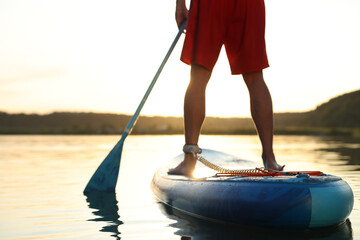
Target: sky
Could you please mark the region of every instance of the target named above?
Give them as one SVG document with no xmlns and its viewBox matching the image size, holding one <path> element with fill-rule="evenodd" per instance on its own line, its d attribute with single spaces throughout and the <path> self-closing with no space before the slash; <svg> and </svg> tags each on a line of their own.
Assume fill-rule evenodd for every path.
<svg viewBox="0 0 360 240">
<path fill-rule="evenodd" d="M 12 113 L 35 113 L 44 114 L 56 111 L 84 111 L 133 114 L 140 102 L 178 31 L 174 18 L 175 0 L 130 0 L 0 0 L 0 111 Z M 265 0 L 266 8 L 266 39 L 270 68 L 264 70 L 264 76 L 272 95 L 275 112 L 291 112 L 311 110 L 333 97 L 349 92 L 360 89 L 360 14 L 360 0 Z M 182 116 L 183 98 L 189 79 L 190 67 L 179 61 L 184 36 L 182 36 L 159 78 L 142 111 L 142 115 Z M 226 54 L 222 50 L 207 90 L 207 116 L 238 117 L 250 116 L 248 92 L 241 76 L 231 76 Z"/>
</svg>

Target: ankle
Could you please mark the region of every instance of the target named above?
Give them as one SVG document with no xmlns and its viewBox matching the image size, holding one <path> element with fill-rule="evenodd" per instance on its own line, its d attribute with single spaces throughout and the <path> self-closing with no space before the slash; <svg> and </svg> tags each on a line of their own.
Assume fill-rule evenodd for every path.
<svg viewBox="0 0 360 240">
<path fill-rule="evenodd" d="M 274 153 L 270 153 L 268 154 L 263 153 L 262 156 L 263 161 L 264 165 L 268 165 L 269 164 L 274 163 L 276 162 Z"/>
<path fill-rule="evenodd" d="M 267 154 L 263 152 L 262 155 L 262 159 L 264 160 L 268 160 L 275 159 L 275 157 L 274 153 L 269 153 Z"/>
<path fill-rule="evenodd" d="M 202 149 L 197 146 L 199 145 L 195 144 L 185 144 L 183 147 L 183 151 L 184 153 L 199 154 L 202 152 Z"/>
<path fill-rule="evenodd" d="M 187 165 L 194 165 L 195 162 L 196 164 L 196 160 L 197 160 L 195 156 L 191 153 L 185 153 L 184 164 Z"/>
</svg>

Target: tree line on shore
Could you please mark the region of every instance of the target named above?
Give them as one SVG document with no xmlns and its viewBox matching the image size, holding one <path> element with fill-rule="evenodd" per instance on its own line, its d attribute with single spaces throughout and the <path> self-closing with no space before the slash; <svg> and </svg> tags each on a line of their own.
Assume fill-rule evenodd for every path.
<svg viewBox="0 0 360 240">
<path fill-rule="evenodd" d="M 42 115 L 36 114 L 11 114 L 4 112 L 0 112 L 0 134 L 121 134 L 125 128 L 131 117 L 130 115 L 86 112 L 57 112 Z M 289 113 L 274 113 L 275 127 L 275 134 L 310 134 L 333 135 L 345 135 L 360 136 L 360 90 L 359 90 L 333 98 L 327 102 L 318 106 L 315 110 L 305 112 Z M 133 134 L 183 134 L 183 119 L 179 117 L 141 116 L 133 130 Z M 252 118 L 229 118 L 207 117 L 202 130 L 202 134 L 257 134 L 251 119 Z"/>
</svg>

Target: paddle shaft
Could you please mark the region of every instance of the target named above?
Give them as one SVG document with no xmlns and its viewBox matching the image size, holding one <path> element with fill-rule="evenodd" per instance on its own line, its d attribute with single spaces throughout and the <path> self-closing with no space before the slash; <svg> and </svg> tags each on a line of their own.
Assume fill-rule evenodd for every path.
<svg viewBox="0 0 360 240">
<path fill-rule="evenodd" d="M 124 131 L 122 138 L 126 138 L 131 132 L 133 128 L 133 127 L 138 119 L 140 113 L 144 105 L 154 86 L 161 72 L 170 56 L 178 41 L 183 31 L 183 30 L 185 23 L 183 23 L 180 27 L 178 32 L 173 42 L 166 55 L 161 64 L 154 77 L 145 94 L 136 111 L 132 118 L 130 120 L 127 126 Z"/>
<path fill-rule="evenodd" d="M 85 188 L 84 193 L 94 191 L 115 191 L 115 187 L 117 182 L 118 174 L 120 166 L 121 155 L 124 142 L 126 138 L 131 132 L 147 99 L 151 92 L 160 74 L 177 43 L 185 26 L 185 21 L 180 27 L 178 32 L 164 59 L 161 64 L 148 88 L 137 109 L 135 113 L 130 120 L 125 129 L 123 133 L 121 138 L 100 165 L 91 178 Z"/>
</svg>

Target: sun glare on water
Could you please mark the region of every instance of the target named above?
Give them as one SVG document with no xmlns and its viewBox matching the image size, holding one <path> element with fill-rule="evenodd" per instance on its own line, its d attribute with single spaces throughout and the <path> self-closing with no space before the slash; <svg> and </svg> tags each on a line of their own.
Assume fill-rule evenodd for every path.
<svg viewBox="0 0 360 240">
<path fill-rule="evenodd" d="M 204 167 L 198 168 L 199 167 L 195 168 L 193 175 L 196 178 L 202 178 L 212 176 L 216 174 L 217 173 L 213 170 L 209 168 L 202 168 Z"/>
</svg>

